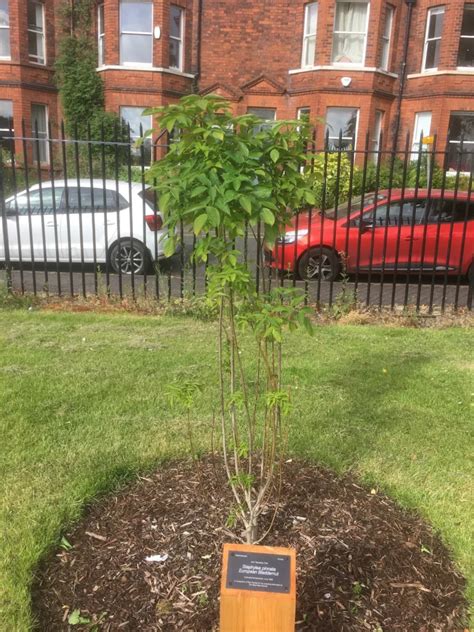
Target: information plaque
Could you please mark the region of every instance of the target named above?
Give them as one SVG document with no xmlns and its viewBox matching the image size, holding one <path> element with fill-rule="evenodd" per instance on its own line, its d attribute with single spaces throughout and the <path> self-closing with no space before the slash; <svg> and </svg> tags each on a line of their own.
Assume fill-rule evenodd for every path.
<svg viewBox="0 0 474 632">
<path fill-rule="evenodd" d="M 294 549 L 251 545 L 225 544 L 223 551 L 223 562 L 221 584 L 220 617 L 220 632 L 294 632 L 295 626 L 296 598 L 296 558 Z"/>
<path fill-rule="evenodd" d="M 228 560 L 226 584 L 227 588 L 282 593 L 290 593 L 290 573 L 291 559 L 290 555 L 230 550 L 228 554 Z"/>
</svg>

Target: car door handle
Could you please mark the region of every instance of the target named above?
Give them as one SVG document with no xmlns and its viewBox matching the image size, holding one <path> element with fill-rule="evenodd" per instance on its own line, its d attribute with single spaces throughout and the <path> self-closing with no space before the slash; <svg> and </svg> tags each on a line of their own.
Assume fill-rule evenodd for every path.
<svg viewBox="0 0 474 632">
<path fill-rule="evenodd" d="M 405 237 L 404 240 L 407 241 L 416 241 L 420 239 L 416 237 L 412 237 L 408 236 L 410 237 Z"/>
<path fill-rule="evenodd" d="M 55 226 L 55 222 L 53 221 L 48 221 L 47 223 L 46 221 L 46 226 L 50 227 L 54 227 Z"/>
</svg>

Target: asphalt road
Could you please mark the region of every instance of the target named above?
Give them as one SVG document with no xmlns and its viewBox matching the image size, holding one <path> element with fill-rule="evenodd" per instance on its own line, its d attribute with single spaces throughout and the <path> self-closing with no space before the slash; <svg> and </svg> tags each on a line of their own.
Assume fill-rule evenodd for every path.
<svg viewBox="0 0 474 632">
<path fill-rule="evenodd" d="M 159 297 L 163 299 L 203 293 L 205 286 L 205 266 L 198 266 L 194 271 L 184 255 L 185 265 L 181 266 L 181 255 L 176 255 L 160 267 L 158 275 L 121 275 L 106 272 L 105 266 L 101 266 L 99 271 L 94 271 L 94 266 L 87 264 L 62 265 L 37 263 L 33 271 L 31 264 L 23 266 L 23 271 L 17 268 L 12 271 L 12 284 L 14 289 L 27 292 L 47 293 L 51 295 L 91 295 L 95 293 L 105 293 L 108 289 L 113 295 Z M 386 306 L 421 305 L 465 307 L 473 303 L 472 291 L 464 278 L 458 283 L 456 278 L 450 279 L 445 287 L 442 277 L 432 286 L 430 277 L 423 278 L 420 286 L 416 275 L 407 279 L 407 275 L 401 275 L 395 278 L 391 275 L 382 276 L 373 274 L 369 284 L 367 275 L 356 278 L 352 275 L 347 282 L 337 281 L 332 283 L 312 281 L 307 284 L 310 301 L 326 304 L 348 300 L 355 296 L 361 304 Z M 263 273 L 267 282 L 305 288 L 304 282 L 290 278 L 282 278 L 273 273 L 272 277 L 266 268 Z M 0 280 L 6 281 L 6 271 L 0 270 Z M 249 263 L 255 267 L 255 260 L 249 252 Z"/>
</svg>

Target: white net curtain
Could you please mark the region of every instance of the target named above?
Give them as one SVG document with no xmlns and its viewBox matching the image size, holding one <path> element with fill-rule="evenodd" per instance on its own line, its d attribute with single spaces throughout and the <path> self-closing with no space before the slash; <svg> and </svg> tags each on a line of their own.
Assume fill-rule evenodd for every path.
<svg viewBox="0 0 474 632">
<path fill-rule="evenodd" d="M 332 61 L 336 63 L 363 64 L 364 60 L 366 35 L 367 33 L 367 22 L 368 2 L 337 2 L 334 30 L 333 49 Z"/>
</svg>

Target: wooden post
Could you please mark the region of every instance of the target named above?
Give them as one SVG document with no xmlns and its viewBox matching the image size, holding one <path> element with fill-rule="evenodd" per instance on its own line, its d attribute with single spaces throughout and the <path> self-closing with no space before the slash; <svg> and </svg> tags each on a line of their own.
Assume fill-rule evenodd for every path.
<svg viewBox="0 0 474 632">
<path fill-rule="evenodd" d="M 250 545 L 224 544 L 221 586 L 220 619 L 220 632 L 294 632 L 295 626 L 296 596 L 296 557 L 294 549 Z"/>
</svg>

